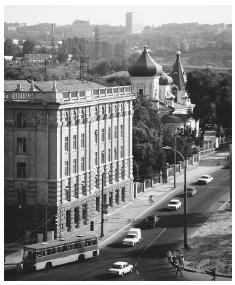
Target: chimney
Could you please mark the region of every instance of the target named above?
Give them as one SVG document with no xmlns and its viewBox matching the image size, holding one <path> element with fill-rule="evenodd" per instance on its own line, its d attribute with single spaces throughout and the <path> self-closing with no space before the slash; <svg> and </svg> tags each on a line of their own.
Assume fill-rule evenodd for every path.
<svg viewBox="0 0 235 285">
<path fill-rule="evenodd" d="M 53 84 L 53 90 L 52 88 L 53 92 L 57 92 L 56 81 L 54 79 Z"/>
<path fill-rule="evenodd" d="M 21 87 L 21 83 L 17 83 L 17 89 L 15 90 L 19 91 L 22 91 Z"/>
</svg>

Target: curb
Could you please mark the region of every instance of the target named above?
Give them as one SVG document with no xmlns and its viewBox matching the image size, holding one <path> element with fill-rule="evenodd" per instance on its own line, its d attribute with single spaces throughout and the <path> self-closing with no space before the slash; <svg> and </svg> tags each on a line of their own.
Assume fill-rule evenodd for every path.
<svg viewBox="0 0 235 285">
<path fill-rule="evenodd" d="M 186 266 L 185 268 L 184 266 L 184 270 L 190 272 L 200 273 L 203 274 L 210 275 L 208 271 L 208 273 L 204 271 L 197 270 Z M 232 275 L 217 274 L 216 275 L 216 276 L 221 277 L 228 278 L 232 278 Z"/>
</svg>

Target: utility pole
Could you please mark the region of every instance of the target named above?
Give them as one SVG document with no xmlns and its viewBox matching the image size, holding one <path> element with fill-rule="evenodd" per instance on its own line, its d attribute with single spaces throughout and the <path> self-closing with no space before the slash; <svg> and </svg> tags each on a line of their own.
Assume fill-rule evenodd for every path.
<svg viewBox="0 0 235 285">
<path fill-rule="evenodd" d="M 102 182 L 101 197 L 101 232 L 100 237 L 102 238 L 104 235 L 104 173 L 102 173 Z"/>
<path fill-rule="evenodd" d="M 45 67 L 45 75 L 44 80 L 47 81 L 47 60 L 44 61 Z"/>
<path fill-rule="evenodd" d="M 174 188 L 176 188 L 176 134 L 175 132 L 174 139 Z"/>
<path fill-rule="evenodd" d="M 187 165 L 187 161 L 185 158 L 184 163 L 184 249 L 188 249 L 189 247 L 187 241 L 187 190 L 186 179 Z"/>
</svg>

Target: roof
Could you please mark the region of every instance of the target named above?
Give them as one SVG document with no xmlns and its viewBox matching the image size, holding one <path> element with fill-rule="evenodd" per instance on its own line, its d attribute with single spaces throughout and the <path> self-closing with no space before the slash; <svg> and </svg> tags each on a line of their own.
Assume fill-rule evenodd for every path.
<svg viewBox="0 0 235 285">
<path fill-rule="evenodd" d="M 140 56 L 135 63 L 135 64 L 130 67 L 129 67 L 128 71 L 131 76 L 140 77 L 147 77 L 151 76 L 160 75 L 162 71 L 162 66 L 158 64 L 152 59 L 147 50 L 147 45 L 146 47 L 145 45 L 144 50 Z"/>
<path fill-rule="evenodd" d="M 127 262 L 119 261 L 112 264 L 118 265 L 122 265 L 127 264 Z"/>
<path fill-rule="evenodd" d="M 170 76 L 171 76 L 173 80 L 173 84 L 177 85 L 179 89 L 182 89 L 182 87 L 185 87 L 185 82 L 186 84 L 185 78 L 185 74 L 184 70 L 180 61 L 180 56 L 181 54 L 179 50 L 176 53 L 176 61 L 171 72 L 170 71 Z"/>
<path fill-rule="evenodd" d="M 173 83 L 173 79 L 169 76 L 163 72 L 162 71 L 161 76 L 159 79 L 159 85 L 169 85 Z"/>
<path fill-rule="evenodd" d="M 91 235 L 88 235 L 84 236 L 78 236 L 71 238 L 67 238 L 54 240 L 46 242 L 30 244 L 29 245 L 25 245 L 26 248 L 37 249 L 41 249 L 58 246 L 63 245 L 67 243 L 71 243 L 81 241 L 83 241 L 89 238 L 96 238 L 96 236 Z"/>
<path fill-rule="evenodd" d="M 89 89 L 88 90 L 99 88 L 105 88 L 105 86 L 95 82 L 93 82 L 82 80 L 83 81 L 77 80 L 58 80 L 60 81 L 56 81 L 56 87 L 58 91 L 58 92 L 69 91 L 73 91 Z M 16 90 L 17 86 L 17 84 L 21 84 L 21 90 L 24 91 L 29 91 L 31 86 L 31 82 L 26 80 L 5 80 L 4 83 L 4 90 L 7 91 L 12 91 Z M 34 81 L 34 85 L 35 91 L 50 92 L 53 90 L 53 82 L 55 81 Z"/>
</svg>

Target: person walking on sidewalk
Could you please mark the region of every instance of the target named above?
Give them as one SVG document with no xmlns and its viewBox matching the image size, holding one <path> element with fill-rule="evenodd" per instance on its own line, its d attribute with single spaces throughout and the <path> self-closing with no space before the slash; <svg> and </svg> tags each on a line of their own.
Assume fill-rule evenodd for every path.
<svg viewBox="0 0 235 285">
<path fill-rule="evenodd" d="M 153 195 L 150 195 L 149 198 L 149 206 L 152 206 L 154 204 Z"/>
<path fill-rule="evenodd" d="M 177 277 L 179 272 L 182 278 L 183 277 L 182 272 L 182 270 L 179 263 L 177 262 L 175 265 L 176 271 L 176 275 Z"/>
<path fill-rule="evenodd" d="M 212 277 L 211 281 L 216 281 L 216 268 L 213 268 L 211 272 Z"/>
<path fill-rule="evenodd" d="M 172 254 L 170 249 L 169 248 L 167 252 L 168 264 L 171 264 L 172 262 Z"/>
</svg>

